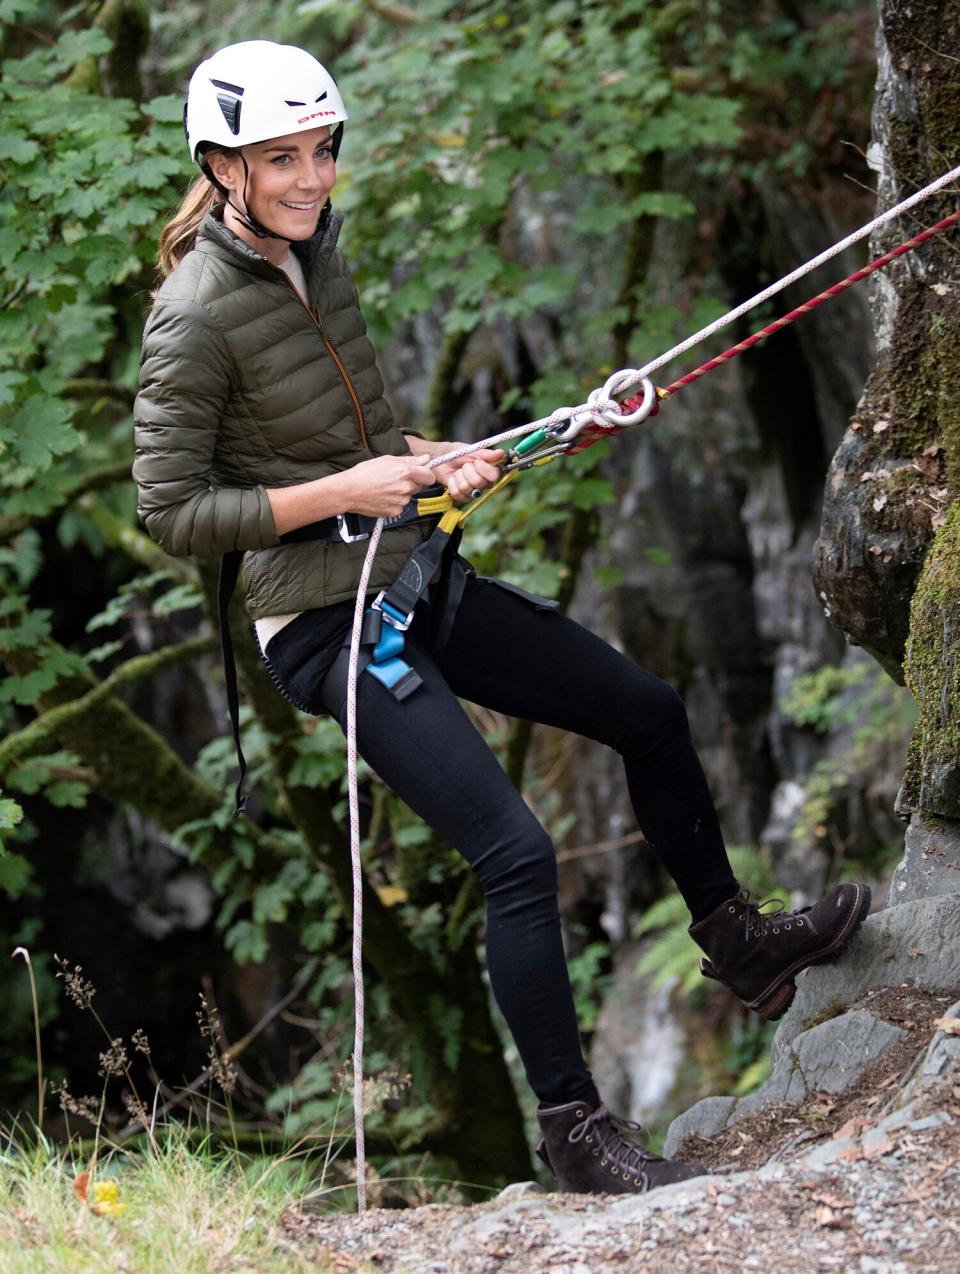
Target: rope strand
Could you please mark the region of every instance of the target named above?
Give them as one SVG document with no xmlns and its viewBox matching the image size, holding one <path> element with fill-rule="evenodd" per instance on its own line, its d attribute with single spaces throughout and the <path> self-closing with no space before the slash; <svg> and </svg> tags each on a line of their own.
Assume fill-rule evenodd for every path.
<svg viewBox="0 0 960 1274">
<path fill-rule="evenodd" d="M 671 396 L 679 389 L 740 354 L 812 310 L 907 252 L 947 229 L 960 223 L 960 211 L 957 211 L 897 247 L 882 255 L 836 284 L 822 291 L 818 295 L 754 333 L 740 342 L 659 391 L 658 396 L 662 401 Z"/>
<path fill-rule="evenodd" d="M 354 612 L 347 680 L 347 768 L 353 896 L 352 939 L 352 963 L 355 1003 L 355 1027 L 353 1057 L 353 1098 L 356 1154 L 355 1161 L 358 1213 L 366 1211 L 366 1161 L 365 1152 L 363 1066 L 365 1000 L 362 967 L 362 870 L 359 817 L 356 693 L 360 641 L 367 589 L 384 522 L 381 517 L 373 528 L 361 572 Z"/>
</svg>

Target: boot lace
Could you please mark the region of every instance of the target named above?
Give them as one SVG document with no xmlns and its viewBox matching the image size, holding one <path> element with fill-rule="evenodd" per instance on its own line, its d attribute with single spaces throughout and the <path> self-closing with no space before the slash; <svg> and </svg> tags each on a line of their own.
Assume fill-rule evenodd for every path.
<svg viewBox="0 0 960 1274">
<path fill-rule="evenodd" d="M 623 1175 L 641 1178 L 646 1178 L 645 1168 L 649 1163 L 661 1161 L 659 1157 L 632 1140 L 628 1134 L 643 1132 L 640 1123 L 619 1118 L 611 1114 L 605 1104 L 601 1105 L 571 1130 L 568 1139 L 571 1143 L 594 1142 L 594 1154 L 601 1154 L 605 1160 L 611 1160 L 620 1170 Z"/>
<path fill-rule="evenodd" d="M 744 903 L 745 939 L 749 939 L 750 936 L 761 937 L 767 932 L 774 931 L 802 916 L 809 908 L 805 907 L 796 912 L 788 912 L 784 910 L 785 904 L 783 899 L 771 898 L 756 902 L 751 901 L 749 891 L 743 890 L 741 896 Z M 778 908 L 772 911 L 764 911 L 760 909 L 774 905 Z M 797 924 L 803 924 L 801 919 Z"/>
</svg>

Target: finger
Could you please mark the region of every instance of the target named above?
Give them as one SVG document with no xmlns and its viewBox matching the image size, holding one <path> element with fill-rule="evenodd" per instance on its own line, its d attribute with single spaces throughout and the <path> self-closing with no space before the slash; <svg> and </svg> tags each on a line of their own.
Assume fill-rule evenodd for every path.
<svg viewBox="0 0 960 1274">
<path fill-rule="evenodd" d="M 474 467 L 478 475 L 487 483 L 491 483 L 499 479 L 501 475 L 499 470 L 494 464 L 480 460 L 478 460 Z"/>
</svg>

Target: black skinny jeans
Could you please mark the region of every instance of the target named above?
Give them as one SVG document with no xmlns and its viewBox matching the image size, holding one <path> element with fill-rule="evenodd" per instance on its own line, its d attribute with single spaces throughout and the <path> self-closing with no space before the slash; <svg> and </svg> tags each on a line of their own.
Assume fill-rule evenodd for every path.
<svg viewBox="0 0 960 1274">
<path fill-rule="evenodd" d="M 486 948 L 492 991 L 516 1042 L 531 1086 L 542 1106 L 598 1097 L 582 1054 L 561 936 L 556 859 L 553 845 L 458 702 L 458 697 L 508 715 L 552 725 L 604 743 L 620 753 L 639 826 L 678 886 L 695 918 L 700 918 L 737 891 L 704 775 L 693 747 L 682 701 L 673 689 L 574 622 L 488 580 L 469 579 L 446 650 L 436 661 L 425 646 L 425 624 L 414 621 L 404 655 L 425 684 L 401 704 L 370 674 L 358 681 L 358 750 L 374 770 L 403 801 L 460 852 L 480 878 L 486 902 Z M 311 643 L 305 616 L 270 641 L 267 659 L 279 684 L 302 706 L 330 711 L 345 728 L 345 704 L 328 702 L 322 688 L 310 683 Z"/>
</svg>

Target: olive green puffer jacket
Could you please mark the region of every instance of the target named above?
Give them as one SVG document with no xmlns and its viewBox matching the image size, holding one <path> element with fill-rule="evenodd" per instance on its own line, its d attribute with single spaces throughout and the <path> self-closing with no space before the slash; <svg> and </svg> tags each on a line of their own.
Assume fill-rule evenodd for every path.
<svg viewBox="0 0 960 1274">
<path fill-rule="evenodd" d="M 324 477 L 377 455 L 409 453 L 407 441 L 394 425 L 351 277 L 336 243 L 343 218 L 331 215 L 310 241 L 294 245 L 308 284 L 309 310 L 285 274 L 209 214 L 201 226 L 194 248 L 163 283 L 145 328 L 136 420 L 134 474 L 139 490 L 138 511 L 150 534 L 169 554 L 207 556 L 245 549 L 243 577 L 251 617 L 293 613 L 352 597 L 367 545 L 316 541 L 280 545 L 266 490 Z M 374 564 L 371 591 L 390 584 L 428 528 L 413 524 L 386 532 Z"/>
</svg>

